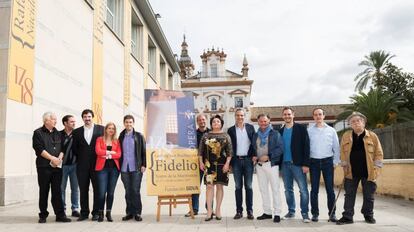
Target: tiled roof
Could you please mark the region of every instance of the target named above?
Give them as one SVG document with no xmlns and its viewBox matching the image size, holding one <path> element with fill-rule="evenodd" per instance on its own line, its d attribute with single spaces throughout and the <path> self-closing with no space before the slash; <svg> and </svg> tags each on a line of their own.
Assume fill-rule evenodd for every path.
<svg viewBox="0 0 414 232">
<path fill-rule="evenodd" d="M 326 117 L 332 118 L 336 118 L 337 115 L 344 111 L 344 107 L 349 104 L 328 104 L 326 105 L 307 105 L 289 106 L 294 109 L 296 119 L 297 118 L 307 118 L 312 119 L 312 112 L 314 108 L 320 108 L 324 109 Z M 282 111 L 285 106 L 271 106 L 267 107 L 251 107 L 251 119 L 255 121 L 258 114 L 262 113 L 267 114 L 273 119 L 282 117 Z"/>
</svg>

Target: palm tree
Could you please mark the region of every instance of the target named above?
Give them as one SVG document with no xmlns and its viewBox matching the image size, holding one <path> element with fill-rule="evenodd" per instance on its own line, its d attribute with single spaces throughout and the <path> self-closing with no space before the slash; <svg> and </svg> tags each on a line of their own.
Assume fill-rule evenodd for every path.
<svg viewBox="0 0 414 232">
<path fill-rule="evenodd" d="M 337 116 L 337 121 L 345 120 L 352 112 L 357 111 L 363 113 L 367 118 L 367 122 L 366 127 L 370 129 L 379 128 L 399 122 L 409 121 L 414 119 L 414 113 L 405 108 L 401 107 L 406 101 L 406 99 L 402 97 L 385 93 L 378 89 L 372 89 L 367 93 L 360 92 L 358 95 L 351 96 L 351 100 L 352 104 L 345 107 L 345 111 Z"/>
<path fill-rule="evenodd" d="M 378 50 L 380 51 L 374 51 L 370 53 L 371 54 L 365 56 L 365 60 L 362 61 L 357 65 L 361 66 L 365 66 L 366 68 L 360 73 L 355 77 L 354 81 L 358 81 L 356 85 L 355 90 L 361 91 L 366 88 L 367 85 L 370 80 L 375 84 L 376 80 L 380 78 L 380 77 L 384 75 L 384 71 L 383 70 L 385 66 L 389 61 L 392 58 L 396 56 L 382 50 Z"/>
</svg>

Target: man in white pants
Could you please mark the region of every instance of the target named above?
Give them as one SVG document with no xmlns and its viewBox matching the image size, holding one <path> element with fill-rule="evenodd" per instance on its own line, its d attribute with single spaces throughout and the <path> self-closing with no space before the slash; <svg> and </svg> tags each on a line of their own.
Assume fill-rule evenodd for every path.
<svg viewBox="0 0 414 232">
<path fill-rule="evenodd" d="M 279 177 L 279 166 L 282 160 L 283 148 L 283 141 L 278 131 L 274 130 L 270 124 L 270 116 L 263 114 L 259 114 L 257 118 L 258 119 L 259 129 L 253 137 L 252 142 L 256 156 L 252 159 L 256 164 L 257 176 L 259 184 L 259 188 L 261 193 L 264 213 L 260 216 L 256 220 L 272 219 L 272 213 L 269 189 L 269 182 L 272 190 L 273 206 L 273 221 L 276 223 L 280 223 L 281 205 L 280 182 Z"/>
</svg>

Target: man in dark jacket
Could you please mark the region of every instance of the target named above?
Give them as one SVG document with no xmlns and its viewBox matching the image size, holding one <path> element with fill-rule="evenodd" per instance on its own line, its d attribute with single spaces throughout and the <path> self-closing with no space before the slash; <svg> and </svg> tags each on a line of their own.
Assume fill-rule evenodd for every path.
<svg viewBox="0 0 414 232">
<path fill-rule="evenodd" d="M 62 170 L 61 168 L 63 155 L 62 150 L 60 132 L 55 127 L 57 121 L 55 113 L 47 112 L 43 114 L 43 126 L 35 130 L 32 139 L 33 144 L 32 145 L 36 155 L 36 166 L 38 175 L 39 195 L 39 208 L 40 210 L 38 223 L 45 223 L 49 213 L 47 212 L 48 204 L 48 198 L 49 190 L 51 187 L 52 196 L 51 200 L 57 222 L 70 222 L 71 220 L 66 217 L 63 207 L 63 204 L 61 196 Z"/>
<path fill-rule="evenodd" d="M 231 162 L 235 184 L 236 212 L 234 219 L 239 219 L 243 217 L 243 209 L 242 204 L 243 196 L 242 192 L 244 183 L 246 194 L 246 201 L 247 219 L 254 219 L 253 212 L 253 194 L 252 183 L 254 166 L 253 163 L 253 155 L 252 138 L 255 132 L 254 127 L 250 124 L 244 122 L 245 112 L 240 108 L 235 111 L 235 118 L 236 124 L 229 128 L 227 132 L 230 136 L 233 148 L 233 156 Z"/>
<path fill-rule="evenodd" d="M 73 131 L 75 127 L 76 122 L 74 116 L 70 115 L 66 115 L 62 118 L 62 122 L 65 128 L 61 131 L 62 151 L 64 153 L 64 157 L 62 163 L 63 178 L 62 179 L 62 196 L 63 206 L 66 211 L 66 186 L 69 178 L 70 181 L 71 195 L 71 202 L 72 216 L 76 217 L 80 217 L 79 210 L 79 189 L 77 177 L 76 172 L 76 158 L 73 154 L 72 148 L 73 142 Z"/>
<path fill-rule="evenodd" d="M 282 168 L 282 173 L 285 190 L 285 196 L 289 211 L 284 217 L 286 219 L 291 219 L 295 217 L 295 200 L 293 186 L 293 180 L 298 184 L 300 191 L 300 203 L 302 219 L 305 224 L 310 222 L 309 213 L 309 194 L 307 186 L 307 180 L 306 176 L 309 171 L 310 159 L 310 149 L 308 132 L 306 127 L 294 122 L 294 113 L 293 109 L 289 107 L 285 107 L 282 112 L 285 123 L 284 127 L 281 128 L 280 132 L 283 138 L 284 150 Z"/>
<path fill-rule="evenodd" d="M 270 198 L 272 195 L 273 203 L 273 222 L 278 223 L 280 222 L 281 208 L 281 200 L 279 174 L 279 166 L 281 162 L 283 151 L 283 142 L 279 132 L 273 129 L 270 123 L 270 116 L 263 114 L 259 114 L 257 118 L 259 126 L 257 133 L 255 133 L 252 140 L 255 156 L 253 159 L 257 164 L 256 168 L 260 191 L 262 196 L 263 214 L 256 218 L 259 220 L 272 219 L 272 211 Z M 271 196 L 269 193 L 269 183 L 272 191 Z"/>
<path fill-rule="evenodd" d="M 126 115 L 123 120 L 125 128 L 120 134 L 119 139 L 121 146 L 122 153 L 120 161 L 121 167 L 121 179 L 124 185 L 125 190 L 126 208 L 126 215 L 122 219 L 124 222 L 133 218 L 137 221 L 142 221 L 141 212 L 142 214 L 142 204 L 140 191 L 142 178 L 146 168 L 146 145 L 143 136 L 138 132 L 134 130 L 134 117 L 131 115 Z"/>
<path fill-rule="evenodd" d="M 96 154 L 95 149 L 96 143 L 96 139 L 104 134 L 104 127 L 93 123 L 94 113 L 91 109 L 85 109 L 81 115 L 84 125 L 74 130 L 73 135 L 73 152 L 76 157 L 77 163 L 77 175 L 80 193 L 80 198 L 81 214 L 77 221 L 87 220 L 90 212 L 89 203 L 89 189 L 90 183 L 92 183 L 93 191 L 93 201 L 92 220 L 96 221 L 98 218 L 98 190 L 95 170 L 96 160 Z"/>
<path fill-rule="evenodd" d="M 197 114 L 196 120 L 198 127 L 196 131 L 197 135 L 197 149 L 198 149 L 200 145 L 201 139 L 205 133 L 207 133 L 211 130 L 207 127 L 206 120 L 206 116 L 203 114 L 199 114 L 198 116 Z M 192 206 L 194 215 L 198 215 L 199 207 L 199 194 L 192 194 Z M 200 185 L 201 183 L 203 178 L 204 172 L 200 170 Z M 189 213 L 185 214 L 185 217 L 191 217 L 191 212 L 187 212 Z M 207 209 L 207 204 L 205 204 L 205 208 Z"/>
</svg>

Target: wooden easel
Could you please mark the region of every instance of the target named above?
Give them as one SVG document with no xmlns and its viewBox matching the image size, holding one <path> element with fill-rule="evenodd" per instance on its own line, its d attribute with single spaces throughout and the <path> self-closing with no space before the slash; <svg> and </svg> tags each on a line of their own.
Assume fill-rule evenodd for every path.
<svg viewBox="0 0 414 232">
<path fill-rule="evenodd" d="M 192 196 L 190 195 L 170 195 L 166 196 L 158 196 L 157 209 L 157 214 L 156 218 L 157 222 L 160 221 L 160 217 L 161 205 L 169 205 L 169 216 L 172 216 L 172 207 L 176 208 L 178 203 L 179 204 L 188 204 L 190 211 L 191 218 L 194 219 L 194 214 L 192 206 Z"/>
</svg>

